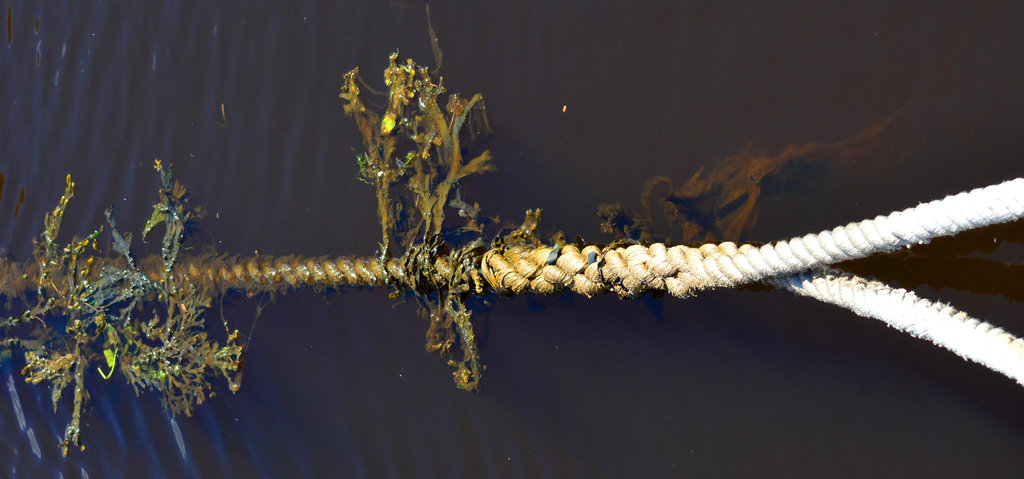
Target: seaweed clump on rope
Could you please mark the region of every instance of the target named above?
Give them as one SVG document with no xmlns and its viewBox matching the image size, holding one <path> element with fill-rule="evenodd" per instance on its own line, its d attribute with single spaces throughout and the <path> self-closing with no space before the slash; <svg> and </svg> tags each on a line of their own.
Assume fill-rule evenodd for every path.
<svg viewBox="0 0 1024 479">
<path fill-rule="evenodd" d="M 465 145 L 490 132 L 483 96 L 478 93 L 467 99 L 458 93 L 446 94 L 444 79 L 410 59 L 401 62 L 397 51 L 391 55 L 383 77 L 388 91 L 379 93 L 370 88 L 355 69 L 344 76 L 340 97 L 345 101 L 344 112 L 355 119 L 367 151 L 356 156 L 360 180 L 375 188 L 382 239 L 378 256 L 385 262 L 397 251 L 403 256 L 401 272 L 418 299 L 422 315 L 429 319 L 426 350 L 441 353 L 455 369 L 455 382 L 461 389 L 474 390 L 483 374 L 469 312 L 465 305 L 467 294 L 481 292 L 479 279 L 466 282 L 466 278 L 476 273 L 475 261 L 482 253 L 484 245 L 480 238 L 484 225 L 496 223 L 497 219 L 482 217 L 478 203 L 470 204 L 462 200 L 458 184 L 465 176 L 494 170 L 491 153 L 485 150 L 467 161 L 464 157 Z M 378 113 L 367 107 L 362 98 L 360 86 L 385 98 L 385 110 Z M 446 210 L 452 210 L 465 220 L 460 227 L 445 224 Z M 450 247 L 446 239 L 456 240 L 467 236 L 472 238 L 457 248 Z M 439 257 L 448 257 L 442 263 L 458 271 L 437 271 Z M 458 358 L 452 350 L 457 343 L 462 351 Z M 435 47 L 435 59 L 440 63 L 440 53 Z"/>
<path fill-rule="evenodd" d="M 238 390 L 243 355 L 238 331 L 227 330 L 224 346 L 210 338 L 207 332 L 205 311 L 211 304 L 207 292 L 173 272 L 188 229 L 197 212 L 189 208 L 187 191 L 156 161 L 162 184 L 152 215 L 143 228 L 144 238 L 161 223 L 165 228 L 160 254 L 137 261 L 131 251 L 132 234 L 118 232 L 111 208 L 106 213 L 114 258 L 88 254 L 99 251 L 97 240 L 102 227 L 83 239 L 74 238 L 66 245 L 56 241 L 66 209 L 76 190 L 69 174 L 65 191 L 55 209 L 46 215 L 44 231 L 35 242 L 34 265 L 20 268 L 22 283 L 35 283 L 35 304 L 16 317 L 8 317 L 0 324 L 7 356 L 14 349 L 24 350 L 26 365 L 23 370 L 29 384 L 49 383 L 55 412 L 66 388 L 73 386 L 74 398 L 72 416 L 61 445 L 65 455 L 70 445 L 81 446 L 81 414 L 89 394 L 84 380 L 94 366 L 104 380 L 119 372 L 137 392 L 158 391 L 165 408 L 173 414 L 191 415 L 193 408 L 215 393 L 209 377 L 219 375 L 228 380 L 231 391 Z M 150 317 L 140 312 L 142 304 L 159 304 Z"/>
</svg>

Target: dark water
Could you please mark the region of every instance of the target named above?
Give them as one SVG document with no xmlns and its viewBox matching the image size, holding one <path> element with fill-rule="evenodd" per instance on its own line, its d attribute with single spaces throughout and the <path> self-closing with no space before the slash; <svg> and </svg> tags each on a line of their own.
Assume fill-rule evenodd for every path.
<svg viewBox="0 0 1024 479">
<path fill-rule="evenodd" d="M 137 397 L 121 383 L 89 378 L 93 403 L 83 423 L 87 450 L 62 458 L 56 447 L 69 416 L 69 400 L 54 416 L 46 392 L 14 378 L 27 426 L 20 427 L 14 406 L 0 406 L 0 463 L 11 477 L 331 477 L 1012 476 L 1024 466 L 1024 390 L 1009 380 L 869 320 L 780 292 L 720 291 L 686 301 L 555 298 L 498 299 L 478 312 L 487 377 L 480 395 L 456 390 L 447 365 L 422 351 L 424 326 L 411 304 L 394 304 L 385 291 L 355 291 L 324 296 L 308 293 L 280 296 L 259 318 L 240 393 L 222 393 L 173 426 L 154 396 Z M 595 207 L 611 200 L 636 205 L 645 178 L 661 173 L 682 182 L 699 168 L 752 147 L 776 153 L 787 145 L 841 140 L 899 112 L 881 140 L 890 154 L 826 177 L 815 188 L 777 191 L 763 198 L 760 220 L 744 239 L 771 240 L 814 231 L 1024 174 L 1024 58 L 1020 53 L 1024 8 L 1015 3 L 856 2 L 768 7 L 759 2 L 591 2 L 576 8 L 540 2 L 440 2 L 431 2 L 449 90 L 485 94 L 494 135 L 489 144 L 501 171 L 468 181 L 464 192 L 491 213 L 517 220 L 526 208 L 544 207 L 544 228 L 601 241 Z M 206 241 L 229 253 L 372 254 L 378 241 L 372 192 L 356 180 L 359 136 L 337 97 L 341 76 L 355 65 L 376 82 L 391 50 L 431 63 L 426 24 L 420 2 L 211 2 L 185 7 L 178 3 L 14 2 L 0 55 L 0 172 L 6 176 L 0 208 L 0 245 L 23 260 L 70 172 L 80 185 L 62 231 L 91 232 L 110 203 L 124 227 L 143 224 L 155 199 L 154 158 L 169 162 L 208 214 L 200 231 Z M 920 288 L 922 295 L 948 301 L 1019 334 L 1024 331 L 1020 304 L 993 296 Z M 230 297 L 223 307 L 229 320 L 250 321 L 256 305 Z M 997 253 L 1019 264 L 1019 249 Z M 41 452 L 34 454 L 27 429 L 31 428 Z"/>
</svg>

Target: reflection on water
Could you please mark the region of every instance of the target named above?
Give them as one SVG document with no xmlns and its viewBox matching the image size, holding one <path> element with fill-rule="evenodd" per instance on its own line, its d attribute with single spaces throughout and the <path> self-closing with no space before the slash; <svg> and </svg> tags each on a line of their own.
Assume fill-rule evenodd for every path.
<svg viewBox="0 0 1024 479">
<path fill-rule="evenodd" d="M 471 395 L 451 388 L 446 367 L 422 353 L 422 325 L 410 305 L 394 304 L 383 291 L 352 291 L 324 296 L 308 293 L 276 297 L 255 328 L 245 383 L 237 396 L 223 390 L 192 417 L 170 422 L 154 396 L 138 396 L 118 381 L 93 381 L 87 450 L 62 458 L 57 448 L 70 408 L 53 413 L 48 391 L 21 383 L 17 357 L 5 366 L 40 450 L 37 456 L 12 404 L 0 416 L 3 456 L 13 476 L 81 477 L 296 476 L 581 476 L 594 477 L 704 475 L 1002 475 L 1021 468 L 1024 394 L 1010 381 L 847 313 L 778 293 L 719 291 L 689 301 L 559 298 L 496 299 L 480 310 L 480 345 L 489 365 L 483 392 Z M 500 172 L 468 181 L 461 193 L 509 220 L 536 206 L 545 208 L 543 227 L 602 241 L 595 205 L 619 201 L 636 210 L 645 179 L 662 174 L 678 184 L 738 152 L 762 150 L 774 158 L 790 145 L 833 144 L 889 117 L 922 91 L 928 92 L 888 128 L 883 145 L 855 175 L 832 171 L 803 191 L 787 185 L 760 196 L 757 223 L 742 234 L 764 241 L 815 231 L 1019 175 L 1024 74 L 1017 50 L 1024 7 L 1013 3 L 779 6 L 737 4 L 591 4 L 585 10 L 546 2 L 481 5 L 431 1 L 433 25 L 445 50 L 444 75 L 452 91 L 482 91 L 495 134 L 489 145 Z M 420 3 L 310 2 L 233 5 L 135 4 L 112 9 L 101 3 L 9 4 L 7 47 L 0 52 L 0 171 L 5 175 L 0 207 L 0 244 L 17 259 L 27 258 L 43 217 L 71 172 L 82 189 L 62 229 L 85 235 L 114 203 L 121 223 L 141 225 L 151 212 L 154 158 L 174 163 L 180 179 L 209 211 L 198 234 L 227 254 L 371 254 L 380 240 L 372 191 L 356 181 L 359 140 L 336 97 L 343 73 L 355 66 L 381 72 L 387 53 L 430 59 L 429 37 Z M 922 295 L 947 301 L 1018 333 L 1024 331 L 1017 305 L 996 297 L 922 287 Z M 244 298 L 225 297 L 222 308 L 227 318 L 252 318 L 257 306 Z M 1020 263 L 1019 248 L 1005 242 L 988 259 Z M 965 282 L 988 284 L 988 273 L 967 270 Z"/>
<path fill-rule="evenodd" d="M 18 425 L 19 429 L 25 433 L 32 452 L 36 458 L 41 458 L 41 452 L 33 427 L 27 427 L 24 413 L 18 393 L 15 385 L 13 376 L 9 375 L 7 379 L 7 387 L 11 400 L 11 404 L 17 418 Z"/>
</svg>

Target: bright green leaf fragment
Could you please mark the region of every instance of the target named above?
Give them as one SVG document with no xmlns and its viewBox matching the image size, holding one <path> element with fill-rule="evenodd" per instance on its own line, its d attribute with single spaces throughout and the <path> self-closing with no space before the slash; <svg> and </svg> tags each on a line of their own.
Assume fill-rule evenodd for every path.
<svg viewBox="0 0 1024 479">
<path fill-rule="evenodd" d="M 116 363 L 116 357 L 118 350 L 112 351 L 108 349 L 104 349 L 104 354 L 108 367 L 109 368 L 113 368 Z"/>
<path fill-rule="evenodd" d="M 383 118 L 381 122 L 381 135 L 387 135 L 395 128 L 396 124 L 395 119 L 388 115 Z"/>
<path fill-rule="evenodd" d="M 159 205 L 155 205 L 153 213 L 151 217 L 145 224 L 143 230 L 143 236 L 146 237 L 152 229 L 160 223 L 167 221 L 167 217 L 164 211 L 159 208 Z"/>
<path fill-rule="evenodd" d="M 104 349 L 103 351 L 109 371 L 110 372 L 104 373 L 101 368 L 97 368 L 101 375 L 105 380 L 109 379 L 112 375 L 114 368 L 116 364 L 116 358 L 119 348 L 112 351 L 108 349 Z"/>
</svg>

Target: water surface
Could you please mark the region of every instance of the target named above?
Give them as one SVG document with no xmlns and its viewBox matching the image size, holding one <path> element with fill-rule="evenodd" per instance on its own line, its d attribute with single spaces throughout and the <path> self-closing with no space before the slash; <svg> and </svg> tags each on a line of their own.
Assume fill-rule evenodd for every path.
<svg viewBox="0 0 1024 479">
<path fill-rule="evenodd" d="M 169 420 L 151 394 L 139 397 L 119 382 L 89 378 L 92 407 L 83 423 L 87 449 L 62 458 L 56 446 L 70 415 L 69 401 L 54 416 L 46 390 L 13 381 L 27 425 L 21 428 L 14 405 L 0 407 L 0 461 L 16 477 L 190 477 L 387 477 L 956 476 L 1004 476 L 1024 466 L 1024 390 L 1008 380 L 863 317 L 781 292 L 719 291 L 688 300 L 553 297 L 498 298 L 477 312 L 487 377 L 479 395 L 456 390 L 447 366 L 422 350 L 424 325 L 412 304 L 395 304 L 384 291 L 350 291 L 339 294 L 289 293 L 266 307 L 256 326 L 241 392 L 233 396 L 224 388 L 193 417 Z M 897 114 L 880 140 L 887 154 L 813 182 L 814 187 L 766 193 L 757 225 L 740 239 L 770 241 L 869 217 L 1023 174 L 1024 66 L 1019 51 L 1024 8 L 1014 3 L 860 2 L 765 7 L 761 2 L 590 2 L 580 9 L 541 2 L 438 2 L 430 2 L 445 57 L 442 73 L 451 91 L 484 93 L 494 134 L 489 143 L 500 172 L 468 180 L 462 195 L 480 202 L 487 212 L 514 221 L 528 208 L 544 207 L 543 227 L 600 242 L 596 205 L 617 200 L 637 207 L 645 178 L 664 174 L 682 183 L 700 168 L 753 147 L 775 154 L 790 144 L 837 142 Z M 140 228 L 157 196 L 153 159 L 173 163 L 178 177 L 208 211 L 200 235 L 220 251 L 238 254 L 373 254 L 378 241 L 373 192 L 356 180 L 359 136 L 337 97 L 342 75 L 355 66 L 376 83 L 391 51 L 432 62 L 421 2 L 211 2 L 183 7 L 179 2 L 115 5 L 99 2 L 49 3 L 12 1 L 7 44 L 0 47 L 0 168 L 5 180 L 0 205 L 0 246 L 24 260 L 71 172 L 80 186 L 62 230 L 90 233 L 111 203 L 123 227 Z M 948 301 L 1019 334 L 1024 333 L 1019 304 L 997 297 L 922 287 L 922 295 Z M 229 296 L 223 305 L 227 318 L 249 324 L 255 304 Z M 1020 247 L 999 250 L 1001 260 L 1020 262 Z"/>
</svg>

